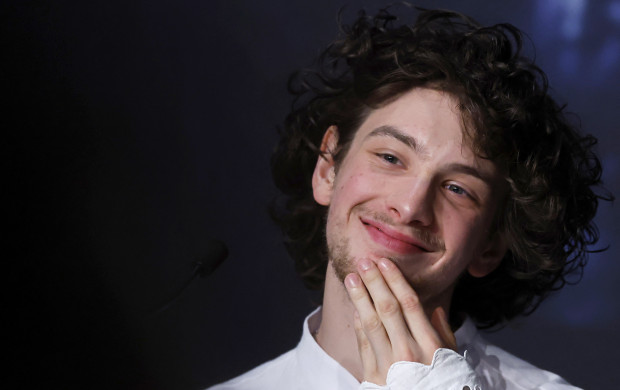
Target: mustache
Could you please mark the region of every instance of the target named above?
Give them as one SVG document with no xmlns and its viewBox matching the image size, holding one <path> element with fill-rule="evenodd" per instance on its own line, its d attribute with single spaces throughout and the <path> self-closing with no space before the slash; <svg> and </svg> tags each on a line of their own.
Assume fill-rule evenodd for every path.
<svg viewBox="0 0 620 390">
<path fill-rule="evenodd" d="M 423 243 L 426 248 L 432 251 L 445 251 L 445 242 L 439 237 L 428 230 L 413 226 L 409 226 L 407 233 L 411 234 L 415 239 Z M 362 215 L 367 215 L 372 219 L 395 228 L 398 225 L 386 214 L 375 211 L 372 211 L 363 206 L 359 206 L 359 210 Z"/>
</svg>

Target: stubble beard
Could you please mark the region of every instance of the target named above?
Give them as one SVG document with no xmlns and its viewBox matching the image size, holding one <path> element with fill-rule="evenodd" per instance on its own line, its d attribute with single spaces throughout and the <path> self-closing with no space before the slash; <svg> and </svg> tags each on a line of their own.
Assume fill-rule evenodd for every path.
<svg viewBox="0 0 620 390">
<path fill-rule="evenodd" d="M 357 273 L 355 259 L 352 253 L 349 238 L 344 235 L 339 233 L 344 230 L 340 223 L 336 223 L 328 233 L 326 225 L 325 235 L 328 254 L 328 259 L 335 275 L 342 284 L 346 276 L 352 273 Z M 430 292 L 429 286 L 423 280 L 409 274 L 408 282 L 416 291 L 421 300 L 425 300 L 426 295 Z M 434 248 L 438 248 L 445 252 L 445 245 L 442 240 L 425 231 L 418 231 L 417 237 Z M 386 222 L 390 220 L 374 214 L 374 218 Z M 390 257 L 386 257 L 390 260 L 398 265 L 398 259 Z"/>
<path fill-rule="evenodd" d="M 326 222 L 325 234 L 328 252 L 328 260 L 331 264 L 334 271 L 339 280 L 344 283 L 344 279 L 348 274 L 357 272 L 353 256 L 351 255 L 351 251 L 349 238 L 337 233 L 345 229 L 340 223 L 336 223 L 333 227 L 333 231 L 328 231 Z M 433 250 L 445 251 L 445 245 L 443 241 L 426 230 L 418 229 L 416 233 L 417 238 L 419 239 L 429 247 L 436 248 Z M 380 213 L 374 213 L 362 206 L 358 206 L 360 213 L 370 215 L 376 220 L 388 224 L 393 225 L 392 220 Z M 397 263 L 397 259 L 388 257 L 391 261 Z"/>
<path fill-rule="evenodd" d="M 328 256 L 328 260 L 335 275 L 340 282 L 344 284 L 344 280 L 346 276 L 352 273 L 357 273 L 354 257 L 351 255 L 349 239 L 342 237 L 337 237 L 333 240 L 327 240 Z M 428 303 L 429 294 L 431 291 L 430 286 L 422 280 L 413 277 L 413 280 L 408 278 L 408 283 L 416 292 L 421 301 Z M 387 258 L 394 262 L 396 261 L 392 258 Z"/>
<path fill-rule="evenodd" d="M 337 239 L 337 242 L 331 244 L 329 238 L 327 241 L 329 261 L 338 279 L 343 283 L 346 276 L 351 273 L 355 272 L 355 269 L 352 256 L 350 254 L 349 241 L 346 237 L 341 239 Z"/>
</svg>

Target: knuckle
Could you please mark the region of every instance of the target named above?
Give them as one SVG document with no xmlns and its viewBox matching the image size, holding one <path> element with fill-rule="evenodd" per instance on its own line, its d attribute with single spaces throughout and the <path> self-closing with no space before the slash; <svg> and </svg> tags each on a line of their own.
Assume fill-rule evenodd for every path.
<svg viewBox="0 0 620 390">
<path fill-rule="evenodd" d="M 379 317 L 375 315 L 373 315 L 366 318 L 362 321 L 362 326 L 365 331 L 370 333 L 378 331 L 382 327 L 382 323 Z"/>
<path fill-rule="evenodd" d="M 365 337 L 365 331 L 363 323 L 362 323 L 359 318 L 358 320 L 354 322 L 354 328 L 359 338 Z"/>
<path fill-rule="evenodd" d="M 400 306 L 396 300 L 387 300 L 383 301 L 377 302 L 377 310 L 380 314 L 385 316 L 389 316 L 397 314 L 400 310 Z"/>
<path fill-rule="evenodd" d="M 363 299 L 365 296 L 365 292 L 360 289 L 352 289 L 354 290 L 349 290 L 348 293 L 352 301 L 359 301 Z"/>
<path fill-rule="evenodd" d="M 403 311 L 407 311 L 410 312 L 421 310 L 421 306 L 418 298 L 414 295 L 409 294 L 403 298 L 401 304 Z"/>
<path fill-rule="evenodd" d="M 372 272 L 372 270 L 367 272 L 363 275 L 364 282 L 368 284 L 372 284 L 376 282 L 381 278 L 382 278 L 380 274 L 377 272 Z"/>
<path fill-rule="evenodd" d="M 370 349 L 371 347 L 370 341 L 367 338 L 363 337 L 358 337 L 357 341 L 359 350 L 362 351 L 364 351 Z"/>
</svg>

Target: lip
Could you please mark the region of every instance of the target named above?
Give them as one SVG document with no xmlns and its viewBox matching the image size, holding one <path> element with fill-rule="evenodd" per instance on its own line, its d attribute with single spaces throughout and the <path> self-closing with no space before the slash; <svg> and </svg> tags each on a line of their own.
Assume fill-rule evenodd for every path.
<svg viewBox="0 0 620 390">
<path fill-rule="evenodd" d="M 423 245 L 420 241 L 411 236 L 399 232 L 382 223 L 364 218 L 360 218 L 360 220 L 373 241 L 385 247 L 394 252 L 405 255 L 408 254 L 423 253 L 431 251 Z"/>
</svg>

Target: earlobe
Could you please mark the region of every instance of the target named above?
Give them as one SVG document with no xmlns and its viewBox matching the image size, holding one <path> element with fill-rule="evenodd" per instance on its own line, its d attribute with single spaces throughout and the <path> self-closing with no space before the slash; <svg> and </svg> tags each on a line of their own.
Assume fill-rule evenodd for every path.
<svg viewBox="0 0 620 390">
<path fill-rule="evenodd" d="M 338 144 L 338 134 L 336 126 L 330 126 L 325 133 L 320 147 L 321 153 L 318 157 L 312 179 L 313 192 L 314 198 L 319 204 L 326 206 L 330 204 L 335 176 L 335 166 L 333 156 Z"/>
<path fill-rule="evenodd" d="M 468 272 L 471 276 L 480 278 L 489 274 L 499 266 L 507 251 L 507 245 L 501 234 L 495 234 L 489 240 L 486 247 L 478 258 L 472 260 L 468 267 Z"/>
</svg>

